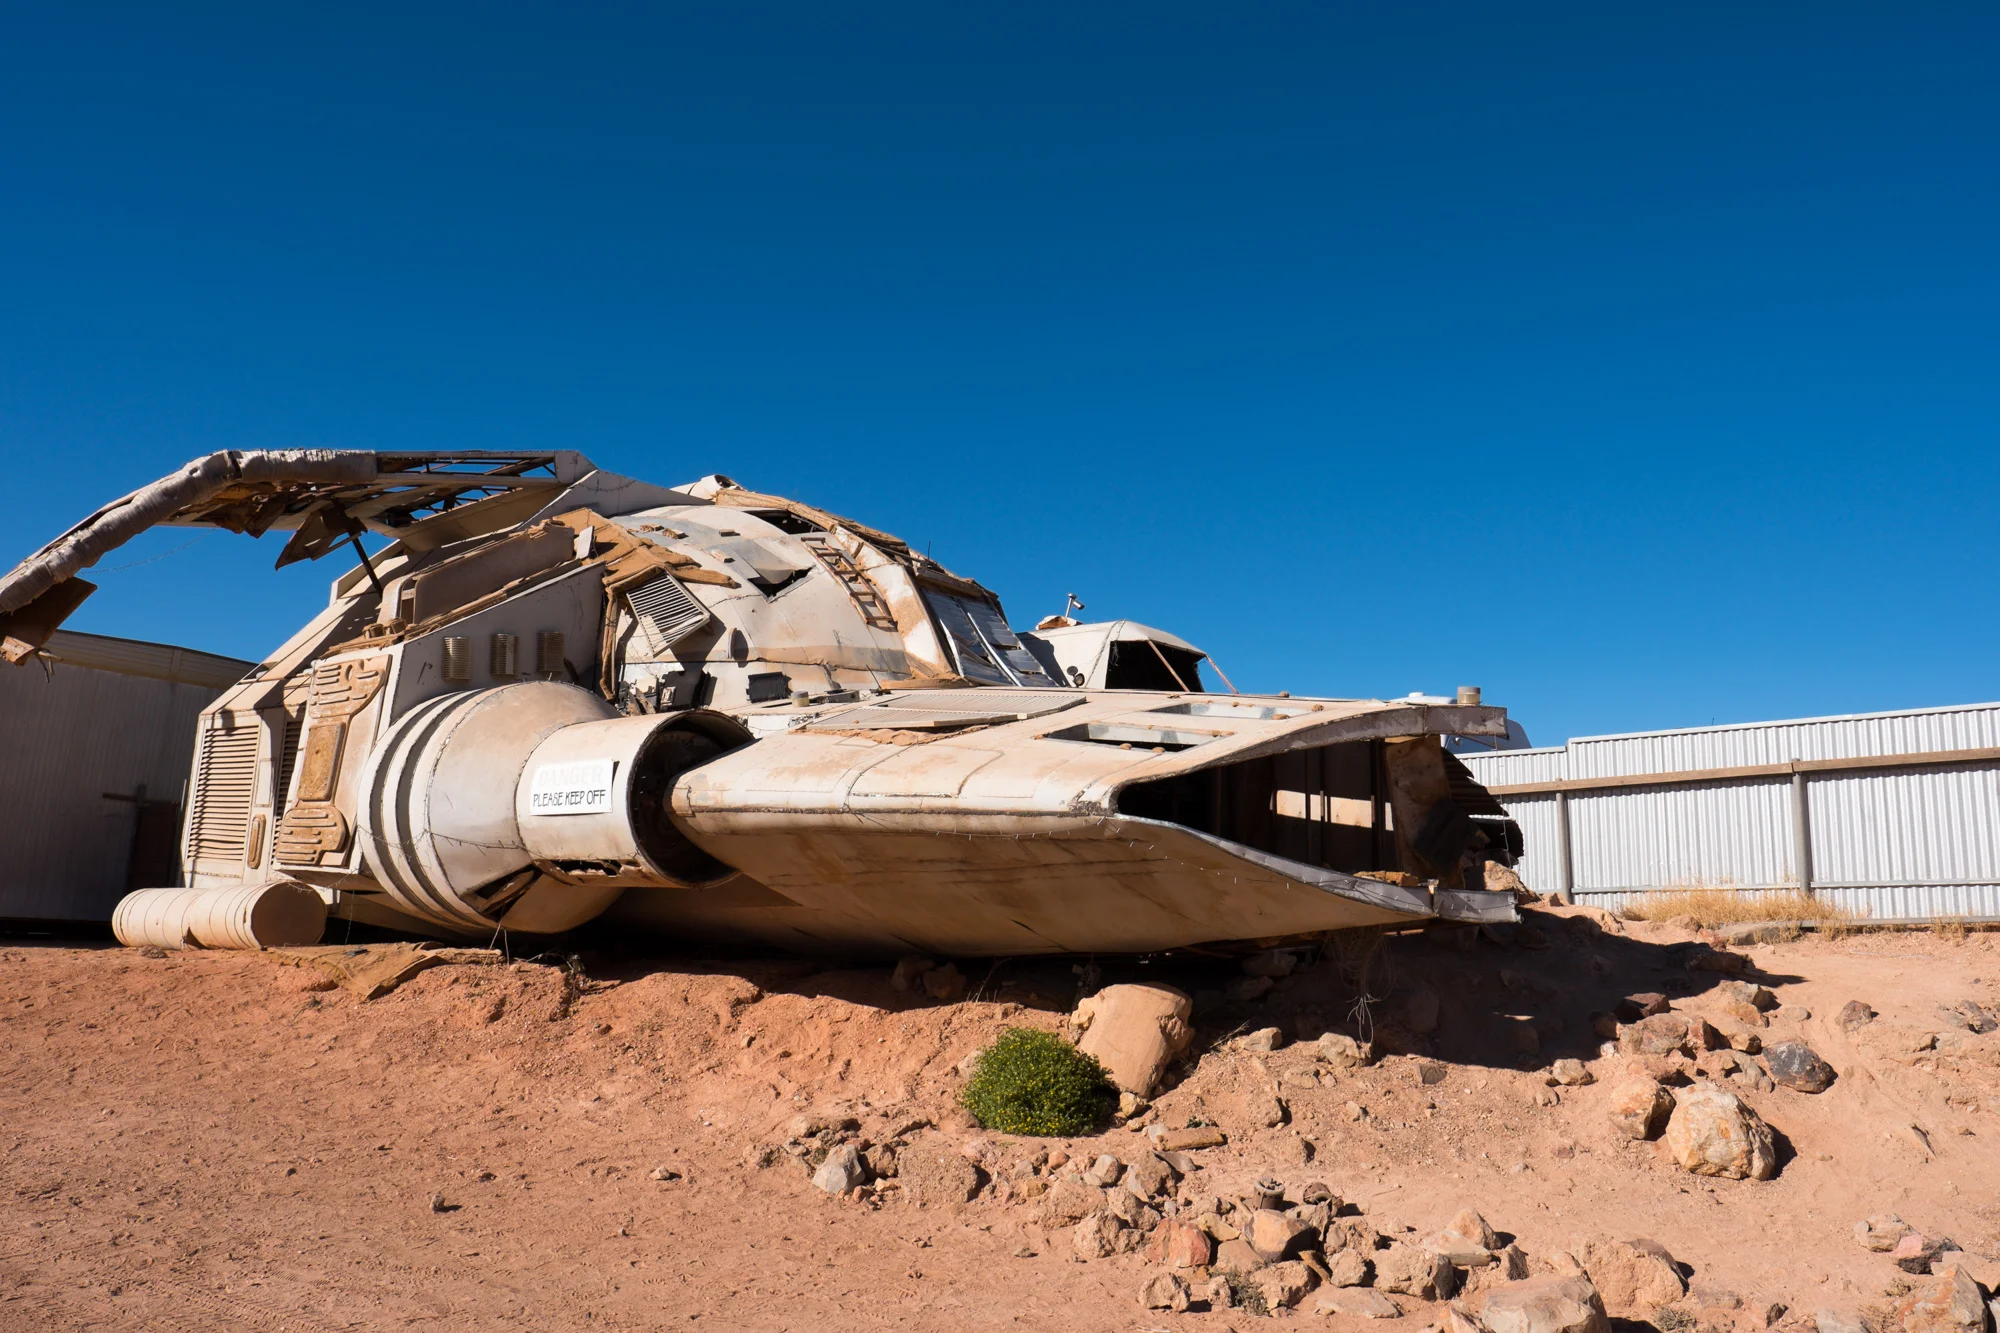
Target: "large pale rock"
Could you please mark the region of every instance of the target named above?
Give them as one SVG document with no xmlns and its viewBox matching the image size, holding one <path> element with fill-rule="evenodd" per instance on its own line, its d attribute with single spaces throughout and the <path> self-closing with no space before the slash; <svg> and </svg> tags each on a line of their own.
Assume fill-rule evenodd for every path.
<svg viewBox="0 0 2000 1333">
<path fill-rule="evenodd" d="M 1172 1168 L 1154 1154 L 1138 1158 L 1123 1174 L 1123 1187 L 1139 1198 L 1151 1200 L 1171 1191 L 1176 1178 Z"/>
<path fill-rule="evenodd" d="M 1680 1165 L 1693 1174 L 1726 1178 L 1768 1180 L 1778 1173 L 1772 1129 L 1735 1096 L 1712 1086 L 1697 1085 L 1680 1091 L 1665 1133 L 1666 1144 Z"/>
<path fill-rule="evenodd" d="M 1368 1065 L 1373 1059 L 1372 1043 L 1364 1044 L 1343 1033 L 1326 1032 L 1317 1040 L 1315 1053 L 1319 1059 L 1340 1068 L 1358 1068 Z"/>
<path fill-rule="evenodd" d="M 1457 1288 L 1457 1271 L 1446 1258 L 1419 1247 L 1397 1242 L 1372 1256 L 1375 1268 L 1375 1287 L 1380 1290 L 1410 1295 L 1425 1300 L 1449 1299 Z"/>
<path fill-rule="evenodd" d="M 1895 1308 L 1893 1325 L 1903 1333 L 1987 1333 L 1989 1312 L 1978 1285 L 1963 1268 L 1951 1266 L 1928 1282 L 1918 1284 Z"/>
<path fill-rule="evenodd" d="M 1367 1257 L 1357 1250 L 1343 1249 L 1331 1255 L 1327 1262 L 1327 1284 L 1334 1287 L 1355 1287 L 1364 1284 L 1369 1278 L 1371 1267 Z"/>
<path fill-rule="evenodd" d="M 1602 1300 L 1586 1276 L 1542 1276 L 1499 1286 L 1488 1294 L 1482 1312 L 1482 1320 L 1491 1333 L 1610 1333 L 1610 1325 Z"/>
<path fill-rule="evenodd" d="M 1608 1113 L 1614 1130 L 1628 1138 L 1642 1140 L 1654 1138 L 1663 1130 L 1675 1105 L 1674 1096 L 1658 1080 L 1648 1077 L 1636 1077 L 1621 1082 L 1612 1089 Z"/>
<path fill-rule="evenodd" d="M 1171 1060 L 1186 1048 L 1192 1034 L 1187 1022 L 1193 1005 L 1186 994 L 1171 987 L 1145 983 L 1110 986 L 1080 1002 L 1073 1021 L 1086 1029 L 1078 1049 L 1100 1061 L 1117 1087 L 1141 1097 L 1150 1096 Z"/>
<path fill-rule="evenodd" d="M 1127 1252 L 1137 1247 L 1137 1233 L 1130 1230 L 1121 1220 L 1105 1211 L 1087 1217 L 1072 1229 L 1072 1251 L 1079 1259 L 1100 1259 Z"/>
<path fill-rule="evenodd" d="M 1160 1273 L 1148 1278 L 1141 1290 L 1140 1301 L 1145 1308 L 1181 1312 L 1188 1308 L 1190 1301 L 1188 1286 L 1182 1278 L 1172 1273 Z"/>
<path fill-rule="evenodd" d="M 1670 1254 L 1654 1241 L 1589 1241 L 1573 1245 L 1571 1251 L 1600 1295 L 1607 1314 L 1620 1318 L 1642 1318 L 1685 1295 L 1686 1283 Z"/>
<path fill-rule="evenodd" d="M 1303 1262 L 1289 1261 L 1269 1265 L 1257 1270 L 1248 1277 L 1249 1284 L 1262 1295 L 1268 1308 L 1273 1311 L 1294 1306 L 1317 1285 L 1318 1278 Z"/>
<path fill-rule="evenodd" d="M 853 1144 L 840 1144 L 830 1151 L 812 1178 L 812 1183 L 818 1188 L 830 1194 L 843 1194 L 867 1182 L 867 1173 L 858 1150 Z"/>
<path fill-rule="evenodd" d="M 1067 1226 L 1072 1226 L 1103 1206 L 1102 1192 L 1080 1180 L 1062 1179 L 1053 1184 L 1043 1198 L 1039 1210 L 1040 1225 L 1045 1229 L 1052 1230 Z"/>
<path fill-rule="evenodd" d="M 905 1198 L 920 1205 L 945 1205 L 967 1202 L 977 1191 L 981 1182 L 981 1169 L 965 1156 L 933 1136 L 915 1141 L 897 1154 L 898 1178 Z"/>
<path fill-rule="evenodd" d="M 1262 1209 L 1253 1213 L 1243 1231 L 1244 1238 L 1266 1259 L 1273 1261 L 1296 1256 L 1302 1249 L 1316 1247 L 1319 1239 L 1317 1232 L 1309 1223 L 1270 1209 Z"/>
<path fill-rule="evenodd" d="M 1396 1302 L 1380 1292 L 1364 1288 L 1338 1286 L 1315 1299 L 1313 1313 L 1321 1315 L 1342 1315 L 1352 1317 L 1375 1319 L 1391 1319 L 1401 1317 L 1402 1311 Z"/>
<path fill-rule="evenodd" d="M 1857 1242 L 1867 1249 L 1875 1252 L 1886 1253 L 1894 1250 L 1899 1243 L 1915 1229 L 1894 1214 L 1879 1214 L 1855 1224 L 1854 1231 Z"/>
<path fill-rule="evenodd" d="M 1444 1233 L 1464 1238 L 1486 1251 L 1495 1251 L 1501 1246 L 1497 1234 L 1479 1212 L 1469 1208 L 1459 1210 L 1443 1229 Z"/>
<path fill-rule="evenodd" d="M 1222 1242 L 1217 1248 L 1213 1266 L 1224 1272 L 1247 1274 L 1264 1267 L 1267 1261 L 1247 1240 L 1237 1239 Z"/>
<path fill-rule="evenodd" d="M 1170 1220 L 1161 1224 L 1152 1234 L 1147 1246 L 1148 1258 L 1171 1269 L 1187 1269 L 1207 1266 L 1213 1259 L 1213 1242 L 1200 1226 L 1189 1221 Z"/>
</svg>

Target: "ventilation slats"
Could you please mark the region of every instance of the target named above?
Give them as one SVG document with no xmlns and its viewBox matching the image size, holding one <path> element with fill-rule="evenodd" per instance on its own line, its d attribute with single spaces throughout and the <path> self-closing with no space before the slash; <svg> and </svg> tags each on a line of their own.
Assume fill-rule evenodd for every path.
<svg viewBox="0 0 2000 1333">
<path fill-rule="evenodd" d="M 672 645 L 706 624 L 710 618 L 708 611 L 671 575 L 663 574 L 627 594 L 627 598 L 649 650 L 655 657 L 667 651 Z"/>
<path fill-rule="evenodd" d="M 204 735 L 196 775 L 190 842 L 196 859 L 243 861 L 251 805 L 254 794 L 260 731 L 254 720 L 247 720 L 230 730 L 214 724 Z"/>
</svg>

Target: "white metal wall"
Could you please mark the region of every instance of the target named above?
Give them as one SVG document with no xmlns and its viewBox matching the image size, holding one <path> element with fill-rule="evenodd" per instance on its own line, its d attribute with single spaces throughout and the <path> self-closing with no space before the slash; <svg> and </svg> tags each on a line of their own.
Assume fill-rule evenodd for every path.
<svg viewBox="0 0 2000 1333">
<path fill-rule="evenodd" d="M 1952 916 L 2000 919 L 2000 760 L 1806 773 L 1812 892 L 1879 921 Z M 1696 886 L 1766 889 L 1798 886 L 1792 776 L 1773 775 L 1658 786 L 1628 786 L 1567 791 L 1572 886 L 1578 900 L 1611 907 L 1634 892 Z M 1460 756 L 1479 780 L 1490 787 L 1691 772 L 1803 761 L 1831 761 L 2000 748 L 2000 703 L 1580 739 L 1562 747 Z M 1522 827 L 1528 847 L 1520 872 L 1531 888 L 1550 893 L 1563 885 L 1557 794 L 1542 792 L 1500 796 Z"/>
<path fill-rule="evenodd" d="M 49 673 L 32 661 L 18 667 L 0 664 L 0 917 L 106 921 L 123 892 L 138 807 L 134 801 L 109 799 L 106 794 L 133 797 L 142 783 L 148 800 L 179 801 L 190 766 L 198 713 L 220 693 L 214 686 L 59 661 Z"/>
</svg>

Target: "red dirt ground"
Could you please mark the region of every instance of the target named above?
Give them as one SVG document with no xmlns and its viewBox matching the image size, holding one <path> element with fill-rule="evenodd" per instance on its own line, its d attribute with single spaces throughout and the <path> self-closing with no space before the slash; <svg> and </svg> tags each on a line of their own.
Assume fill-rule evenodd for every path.
<svg viewBox="0 0 2000 1333">
<path fill-rule="evenodd" d="M 373 1002 L 322 989 L 316 973 L 251 955 L 16 945 L 0 948 L 0 1132 L 10 1207 L 0 1219 L 0 1329 L 333 1330 L 403 1327 L 565 1329 L 1252 1329 L 1265 1321 L 1241 1310 L 1180 1314 L 1141 1309 L 1142 1259 L 1073 1260 L 1068 1235 L 1041 1232 L 1035 1206 L 980 1197 L 949 1207 L 827 1197 L 791 1158 L 761 1169 L 753 1159 L 800 1111 L 856 1113 L 868 1134 L 927 1116 L 950 1144 L 981 1136 L 955 1106 L 961 1061 L 1011 1023 L 1057 1028 L 1076 994 L 1068 963 L 961 964 L 989 998 L 942 1006 L 889 988 L 887 967 L 821 971 L 806 963 L 688 964 L 587 957 L 581 995 L 560 966 L 439 966 Z M 1369 973 L 1384 1045 L 1406 1049 L 1363 1071 L 1335 1072 L 1302 1045 L 1256 1056 L 1220 1046 L 1237 1028 L 1337 1026 L 1352 1010 L 1357 959 L 1322 961 L 1253 1004 L 1203 1014 L 1198 1059 L 1158 1101 L 1167 1123 L 1205 1117 L 1230 1131 L 1230 1146 L 1201 1153 L 1185 1192 L 1224 1195 L 1259 1175 L 1328 1183 L 1382 1230 L 1431 1229 L 1471 1205 L 1534 1257 L 1578 1239 L 1652 1237 L 1691 1267 L 1703 1321 L 1762 1327 L 1747 1312 L 1779 1301 L 1793 1326 L 1819 1308 L 1878 1304 L 1899 1273 L 1851 1239 L 1855 1220 L 1885 1211 L 1956 1240 L 1982 1282 L 2000 1274 L 2000 1039 L 1950 1028 L 1937 1006 L 2000 992 L 1993 937 L 1913 933 L 1802 940 L 1745 951 L 1785 1006 L 1765 1039 L 1802 1035 L 1842 1075 L 1825 1094 L 1746 1093 L 1792 1149 L 1777 1181 L 1732 1183 L 1683 1174 L 1658 1144 L 1619 1142 L 1603 1116 L 1622 1059 L 1601 1053 L 1589 1017 L 1629 991 L 1668 990 L 1678 1008 L 1702 1011 L 1718 978 L 1678 967 L 1668 927 L 1602 927 L 1585 912 L 1531 912 L 1553 948 L 1506 947 L 1448 932 L 1391 939 Z M 1397 1030 L 1402 995 L 1421 981 L 1439 992 L 1443 1020 L 1434 1039 Z M 1538 1105 L 1549 1060 L 1585 1058 L 1599 1081 Z M 1232 974 L 1167 963 L 1107 970 L 1212 988 Z M 1067 1151 L 1138 1154 L 1142 1136 L 1116 1128 Z M 1882 1017 L 1850 1038 L 1832 1019 L 1858 997 Z M 1507 1035 L 1528 1022 L 1541 1034 L 1539 1055 L 1518 1056 Z M 1389 1331 L 1425 1326 L 1438 1309 L 1415 1304 Z M 1274 1093 L 1289 1105 L 1288 1125 L 1260 1126 Z M 1939 1050 L 1910 1053 L 1917 1034 L 1943 1033 Z M 1442 1083 L 1419 1082 L 1425 1061 L 1444 1066 Z"/>
</svg>

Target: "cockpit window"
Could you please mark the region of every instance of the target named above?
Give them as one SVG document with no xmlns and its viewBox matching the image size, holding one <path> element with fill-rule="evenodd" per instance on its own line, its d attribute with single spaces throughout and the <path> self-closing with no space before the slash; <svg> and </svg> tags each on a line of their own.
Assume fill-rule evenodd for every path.
<svg viewBox="0 0 2000 1333">
<path fill-rule="evenodd" d="M 1057 684 L 1007 626 L 999 609 L 991 603 L 927 588 L 922 591 L 926 604 L 945 633 L 959 674 L 982 684 L 1047 686 Z"/>
</svg>

